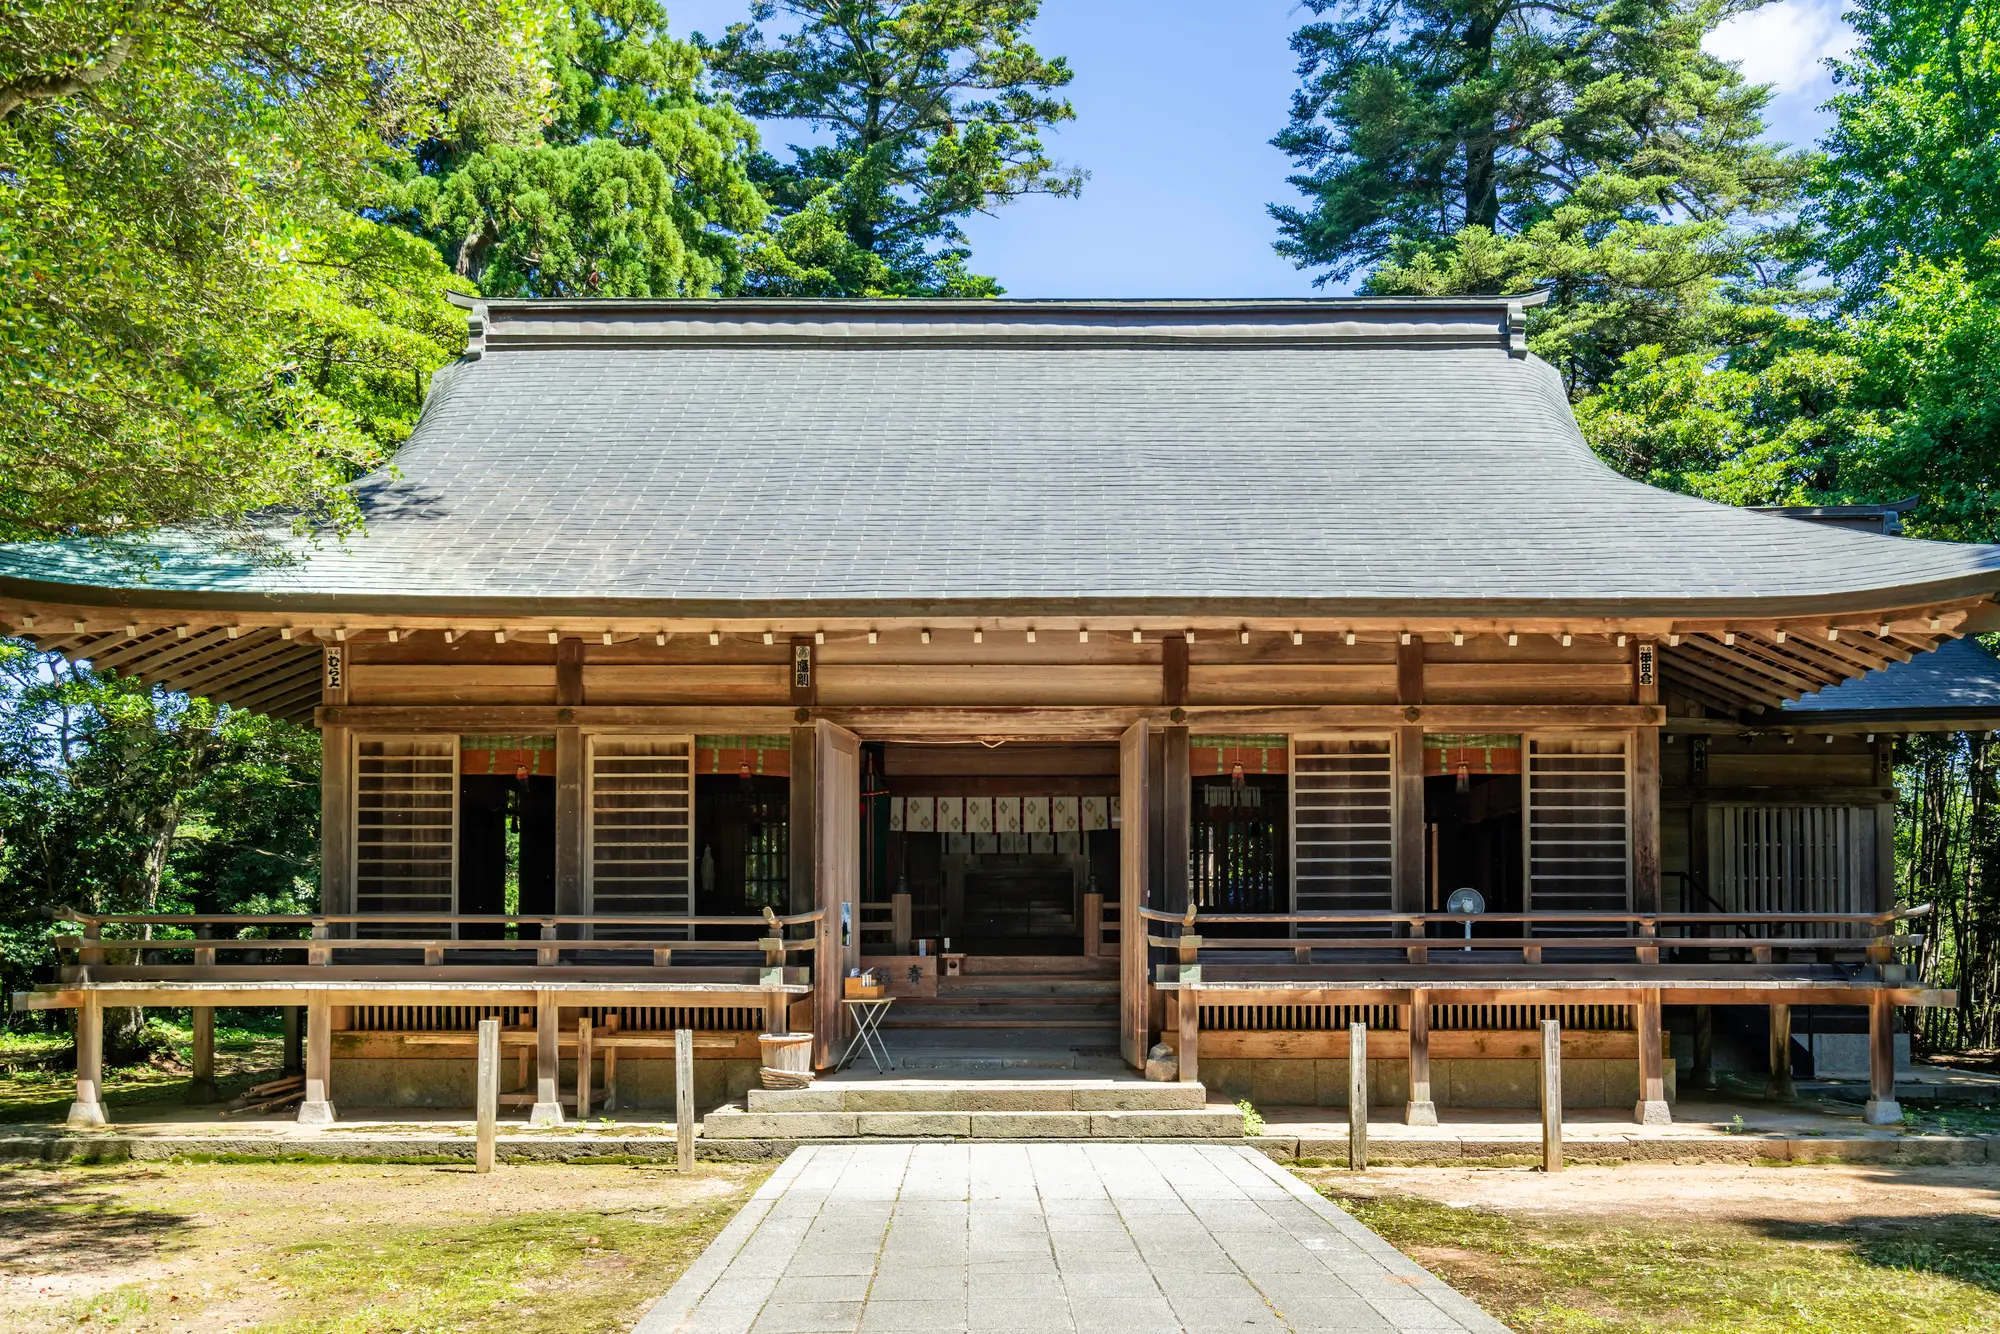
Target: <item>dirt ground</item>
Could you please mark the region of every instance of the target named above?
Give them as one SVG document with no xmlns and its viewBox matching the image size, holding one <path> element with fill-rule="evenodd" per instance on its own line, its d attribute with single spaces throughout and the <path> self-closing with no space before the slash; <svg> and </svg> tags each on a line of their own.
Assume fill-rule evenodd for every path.
<svg viewBox="0 0 2000 1334">
<path fill-rule="evenodd" d="M 2000 1221 L 2000 1169 L 1989 1167 L 1874 1168 L 1863 1166 L 1808 1166 L 1796 1167 L 1634 1165 L 1614 1167 L 1574 1166 L 1554 1176 L 1530 1169 L 1381 1168 L 1357 1177 L 1334 1173 L 1344 1192 L 1366 1196 L 1388 1190 L 1420 1196 L 1447 1206 L 1486 1208 L 1521 1217 L 1599 1218 L 1625 1224 L 1637 1219 L 1694 1224 L 1706 1221 L 1749 1223 L 1771 1218 L 1826 1223 L 1982 1214 Z"/>
<path fill-rule="evenodd" d="M 1299 1169 L 1299 1174 L 1411 1256 L 1448 1279 L 1513 1329 L 1533 1334 L 1964 1334 L 2000 1330 L 2000 1168 L 1805 1166 L 1798 1167 L 1634 1165 L 1573 1168 L 1553 1176 L 1527 1169 L 1387 1168 L 1356 1174 L 1330 1169 Z"/>
<path fill-rule="evenodd" d="M 430 1331 L 622 1331 L 671 1283 L 762 1179 L 764 1166 L 702 1165 L 690 1176 L 651 1166 L 504 1166 L 484 1177 L 462 1167 L 173 1164 L 141 1167 L 0 1169 L 0 1332 L 30 1334 L 87 1328 L 349 1334 Z"/>
</svg>

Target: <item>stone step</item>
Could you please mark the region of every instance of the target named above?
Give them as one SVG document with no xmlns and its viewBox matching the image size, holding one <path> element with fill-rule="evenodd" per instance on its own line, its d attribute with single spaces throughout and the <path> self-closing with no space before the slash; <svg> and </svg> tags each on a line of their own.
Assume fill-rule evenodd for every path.
<svg viewBox="0 0 2000 1334">
<path fill-rule="evenodd" d="M 869 1138 L 1034 1139 L 1237 1139 L 1243 1135 L 1243 1116 L 1234 1108 L 1157 1111 L 996 1111 L 754 1112 L 725 1107 L 709 1113 L 703 1124 L 704 1137 L 711 1140 L 796 1140 Z"/>
<path fill-rule="evenodd" d="M 746 1094 L 747 1111 L 762 1113 L 851 1112 L 1018 1112 L 1200 1111 L 1209 1108 L 1206 1090 L 1200 1082 L 1148 1082 L 1136 1080 L 1060 1080 L 932 1079 L 852 1082 L 833 1077 L 803 1089 L 770 1090 L 753 1087 Z"/>
</svg>

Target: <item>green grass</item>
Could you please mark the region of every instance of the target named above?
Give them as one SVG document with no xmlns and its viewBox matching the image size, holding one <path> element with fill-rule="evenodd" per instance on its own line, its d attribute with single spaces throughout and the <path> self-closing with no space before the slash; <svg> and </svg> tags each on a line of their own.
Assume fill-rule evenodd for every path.
<svg viewBox="0 0 2000 1334">
<path fill-rule="evenodd" d="M 74 1073 L 68 1055 L 72 1043 L 68 1035 L 6 1034 L 0 1040 L 0 1123 L 44 1122 L 63 1118 L 74 1095 Z M 114 1118 L 118 1110 L 181 1101 L 189 1086 L 192 1039 L 188 1026 L 157 1020 L 171 1033 L 179 1070 L 150 1064 L 106 1068 L 103 1095 Z M 282 1037 L 260 1029 L 218 1026 L 216 1036 L 217 1082 L 224 1099 L 263 1079 L 275 1077 L 282 1065 Z M 6 1058 L 17 1054 L 25 1058 L 18 1066 Z"/>
<path fill-rule="evenodd" d="M 1487 1209 L 1455 1208 L 1405 1194 L 1355 1198 L 1321 1182 L 1320 1188 L 1370 1227 L 1470 1295 L 1512 1328 L 1534 1334 L 1881 1334 L 1957 1334 L 2000 1329 L 2000 1220 L 1980 1215 L 1925 1216 L 1849 1224 L 1733 1223 L 1710 1220 L 1674 1227 L 1510 1217 Z"/>
</svg>

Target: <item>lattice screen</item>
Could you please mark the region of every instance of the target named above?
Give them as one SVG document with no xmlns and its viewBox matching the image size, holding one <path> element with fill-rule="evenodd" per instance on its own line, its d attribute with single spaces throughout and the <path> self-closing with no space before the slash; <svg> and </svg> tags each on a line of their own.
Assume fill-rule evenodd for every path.
<svg viewBox="0 0 2000 1334">
<path fill-rule="evenodd" d="M 355 814 L 356 910 L 361 913 L 452 913 L 455 905 L 455 874 L 458 737 L 363 738 L 358 742 Z M 440 926 L 387 926 L 375 933 L 423 936 L 452 934 Z"/>
<path fill-rule="evenodd" d="M 1390 740 L 1301 738 L 1294 743 L 1293 814 L 1294 846 L 1294 903 L 1298 911 L 1389 911 L 1393 905 L 1393 832 L 1394 780 Z"/>
<path fill-rule="evenodd" d="M 1529 738 L 1527 760 L 1528 877 L 1530 911 L 1626 911 L 1629 906 L 1628 764 L 1624 737 Z"/>
<path fill-rule="evenodd" d="M 1719 805 L 1709 808 L 1709 841 L 1713 871 L 1713 895 L 1724 911 L 1751 913 L 1799 912 L 1854 913 L 1874 911 L 1876 888 L 1876 825 L 1873 807 L 1847 807 Z"/>
<path fill-rule="evenodd" d="M 600 736 L 590 738 L 590 909 L 597 914 L 692 914 L 692 737 Z M 603 931 L 620 937 L 643 933 L 636 928 L 618 927 Z"/>
</svg>

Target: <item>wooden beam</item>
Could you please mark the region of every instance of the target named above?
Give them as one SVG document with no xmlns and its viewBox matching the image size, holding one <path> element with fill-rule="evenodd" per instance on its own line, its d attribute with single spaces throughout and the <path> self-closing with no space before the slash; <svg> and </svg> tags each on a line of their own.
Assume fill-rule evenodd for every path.
<svg viewBox="0 0 2000 1334">
<path fill-rule="evenodd" d="M 1413 634 L 1407 643 L 1399 643 L 1397 647 L 1396 672 L 1397 703 L 1401 705 L 1421 705 L 1424 698 L 1424 674 L 1425 652 L 1424 641 Z"/>
<path fill-rule="evenodd" d="M 792 710 L 782 706 L 685 705 L 594 705 L 573 707 L 484 705 L 354 705 L 318 710 L 317 723 L 386 732 L 546 732 L 565 725 L 708 733 L 782 732 L 795 724 Z M 872 739 L 1013 737 L 1021 739 L 1116 740 L 1135 722 L 1146 719 L 1162 726 L 1172 721 L 1165 706 L 1085 705 L 1077 706 L 968 707 L 863 706 L 819 708 L 814 714 Z M 1420 722 L 1435 729 L 1457 731 L 1657 727 L 1666 721 L 1662 707 L 1645 705 L 1490 704 L 1420 706 Z M 1186 705 L 1183 722 L 1198 731 L 1257 731 L 1380 730 L 1409 723 L 1404 705 Z"/>
<path fill-rule="evenodd" d="M 1169 634 L 1162 639 L 1162 701 L 1165 706 L 1174 707 L 1186 704 L 1189 681 L 1189 647 L 1185 635 Z"/>
<path fill-rule="evenodd" d="M 556 696 L 558 706 L 582 706 L 585 702 L 583 679 L 584 643 L 580 637 L 568 636 L 559 639 L 557 646 L 556 667 Z"/>
</svg>

